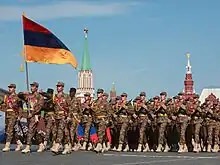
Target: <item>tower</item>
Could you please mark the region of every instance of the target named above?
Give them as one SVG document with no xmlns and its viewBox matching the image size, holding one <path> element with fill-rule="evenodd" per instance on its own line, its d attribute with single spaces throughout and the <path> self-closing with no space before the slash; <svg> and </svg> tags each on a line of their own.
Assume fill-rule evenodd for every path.
<svg viewBox="0 0 220 165">
<path fill-rule="evenodd" d="M 116 98 L 116 92 L 115 83 L 113 81 L 113 86 L 110 92 L 110 99 L 112 100 Z"/>
<path fill-rule="evenodd" d="M 192 72 L 191 68 L 192 68 L 190 64 L 190 54 L 188 53 L 185 55 L 187 56 L 187 60 L 186 73 L 184 83 L 184 88 L 183 92 L 184 92 L 186 98 L 191 97 L 195 92 L 194 87 L 193 89 L 194 82 L 192 78 Z"/>
<path fill-rule="evenodd" d="M 84 30 L 84 49 L 82 61 L 81 68 L 79 72 L 78 73 L 78 86 L 76 94 L 76 97 L 83 98 L 85 93 L 88 92 L 90 93 L 92 98 L 94 98 L 94 93 L 93 78 L 93 74 L 90 62 L 90 58 L 88 48 L 88 30 L 86 27 Z"/>
</svg>

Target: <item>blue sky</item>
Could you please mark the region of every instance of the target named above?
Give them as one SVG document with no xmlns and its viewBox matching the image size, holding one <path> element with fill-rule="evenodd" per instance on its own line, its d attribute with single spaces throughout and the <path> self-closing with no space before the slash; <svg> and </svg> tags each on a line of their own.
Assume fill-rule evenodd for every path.
<svg viewBox="0 0 220 165">
<path fill-rule="evenodd" d="M 0 27 L 1 63 L 2 77 L 0 83 L 0 87 L 6 88 L 9 83 L 16 83 L 20 91 L 25 90 L 25 74 L 18 71 L 22 60 L 20 55 L 23 39 L 21 20 L 21 14 L 24 11 L 28 17 L 48 28 L 63 41 L 66 45 L 75 54 L 80 66 L 83 52 L 83 30 L 86 26 L 89 30 L 89 48 L 91 61 L 94 74 L 94 83 L 96 88 L 103 88 L 108 92 L 110 89 L 114 80 L 118 93 L 127 92 L 130 97 L 134 97 L 141 91 L 146 91 L 149 97 L 156 95 L 161 91 L 167 91 L 170 96 L 174 95 L 183 89 L 183 83 L 186 71 L 185 67 L 187 63 L 185 53 L 190 51 L 193 76 L 196 92 L 200 93 L 203 88 L 209 86 L 219 86 L 220 54 L 220 21 L 219 17 L 220 13 L 220 0 L 214 0 L 132 0 L 90 0 L 86 1 L 82 0 L 74 1 L 76 0 L 52 0 L 45 2 L 45 0 L 0 0 Z M 71 65 L 46 65 L 29 63 L 30 81 L 38 81 L 40 84 L 40 88 L 55 87 L 57 81 L 61 80 L 65 82 L 67 91 L 71 86 L 77 86 L 77 71 L 72 69 Z"/>
</svg>

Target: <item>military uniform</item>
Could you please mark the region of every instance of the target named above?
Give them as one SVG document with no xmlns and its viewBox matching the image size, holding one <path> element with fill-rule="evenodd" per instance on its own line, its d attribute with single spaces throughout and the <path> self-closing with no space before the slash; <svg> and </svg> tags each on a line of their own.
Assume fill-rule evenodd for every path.
<svg viewBox="0 0 220 165">
<path fill-rule="evenodd" d="M 36 91 L 34 91 L 31 93 L 22 93 L 22 92 L 18 94 L 19 98 L 20 98 L 26 102 L 28 103 L 28 128 L 26 144 L 27 144 L 25 149 L 21 151 L 23 152 L 21 153 L 26 153 L 30 152 L 30 148 L 32 143 L 32 139 L 34 136 L 37 130 L 38 116 L 40 114 L 42 107 L 43 109 L 44 103 L 44 99 L 42 95 L 37 91 L 39 85 L 36 81 L 29 85 L 31 85 L 31 87 L 34 87 Z M 40 141 L 39 148 L 42 147 L 43 147 L 43 143 Z M 39 137 L 37 134 L 37 138 Z M 39 140 L 41 139 L 37 139 Z"/>
<path fill-rule="evenodd" d="M 129 149 L 127 138 L 127 130 L 129 125 L 130 117 L 131 116 L 134 114 L 133 108 L 131 102 L 131 101 L 122 100 L 122 101 L 119 107 L 118 112 L 116 112 L 117 116 L 117 123 L 121 125 L 119 136 L 119 145 L 117 151 L 122 151 L 123 144 L 126 143 L 126 147 L 125 147 L 124 151 L 128 151 Z M 127 98 L 127 94 L 126 93 L 122 93 L 121 97 Z"/>
<path fill-rule="evenodd" d="M 59 90 L 57 94 L 55 94 L 54 101 L 55 119 L 57 124 L 57 134 L 56 143 L 52 149 L 52 152 L 57 153 L 58 153 L 60 146 L 64 137 L 64 132 L 67 128 L 67 124 L 70 120 L 69 116 L 69 112 L 71 112 L 72 111 L 71 100 L 69 96 L 69 95 L 64 93 L 63 90 Z M 66 143 L 64 147 L 64 149 L 63 153 L 70 153 L 71 149 L 70 146 Z M 64 83 L 62 82 L 58 82 L 57 84 L 57 88 L 62 88 L 64 87 Z"/>
<path fill-rule="evenodd" d="M 10 144 L 12 140 L 13 136 L 14 128 L 17 123 L 21 121 L 17 121 L 20 120 L 22 114 L 22 110 L 21 106 L 22 104 L 21 100 L 20 100 L 15 92 L 15 91 L 11 93 L 10 94 L 9 96 L 5 95 L 4 101 L 2 105 L 0 105 L 0 110 L 6 113 L 6 133 L 7 137 L 6 140 L 5 148 L 3 148 L 3 152 L 5 152 L 10 151 Z M 18 136 L 15 132 L 16 143 L 17 141 L 17 146 L 15 150 L 18 151 L 21 149 L 22 145 L 21 141 L 20 141 Z M 15 84 L 11 84 L 7 87 L 12 88 L 15 90 L 16 89 L 16 85 Z"/>
</svg>

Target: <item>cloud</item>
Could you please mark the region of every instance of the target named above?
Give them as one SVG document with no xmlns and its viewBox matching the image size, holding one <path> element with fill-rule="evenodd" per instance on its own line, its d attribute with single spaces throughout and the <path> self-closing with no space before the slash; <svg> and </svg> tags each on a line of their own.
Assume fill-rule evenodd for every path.
<svg viewBox="0 0 220 165">
<path fill-rule="evenodd" d="M 34 19 L 43 20 L 55 19 L 60 18 L 84 17 L 99 16 L 111 16 L 113 15 L 122 14 L 128 11 L 128 10 L 139 3 L 132 1 L 131 1 L 124 3 L 120 2 L 116 3 L 108 1 L 109 2 L 93 1 L 61 1 L 43 5 L 36 5 L 31 4 L 25 5 L 1 5 L 0 8 L 0 21 L 16 21 L 21 19 L 21 14 L 24 12 L 29 16 Z"/>
</svg>

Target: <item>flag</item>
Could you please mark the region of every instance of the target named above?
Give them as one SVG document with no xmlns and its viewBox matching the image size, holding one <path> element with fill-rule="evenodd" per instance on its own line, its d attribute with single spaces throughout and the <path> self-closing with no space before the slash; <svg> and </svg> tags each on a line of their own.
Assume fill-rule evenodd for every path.
<svg viewBox="0 0 220 165">
<path fill-rule="evenodd" d="M 75 57 L 71 52 L 54 34 L 44 27 L 29 19 L 23 15 L 22 18 L 23 22 L 24 38 L 24 50 L 25 52 L 26 62 L 36 62 L 46 64 L 70 64 L 75 68 L 77 68 L 77 61 Z"/>
<path fill-rule="evenodd" d="M 90 132 L 89 133 L 90 139 L 93 143 L 97 143 L 98 139 L 98 136 L 96 132 L 96 129 L 93 123 L 90 128 Z M 85 129 L 83 125 L 84 124 L 79 124 L 77 130 L 77 132 L 78 140 L 82 140 L 84 136 L 84 133 Z"/>
</svg>

